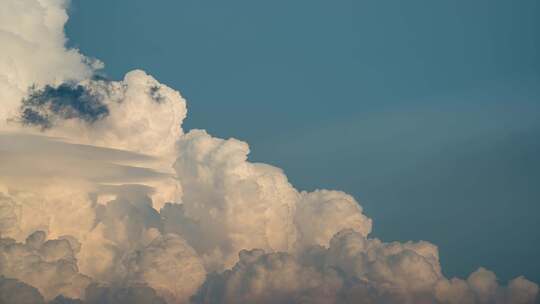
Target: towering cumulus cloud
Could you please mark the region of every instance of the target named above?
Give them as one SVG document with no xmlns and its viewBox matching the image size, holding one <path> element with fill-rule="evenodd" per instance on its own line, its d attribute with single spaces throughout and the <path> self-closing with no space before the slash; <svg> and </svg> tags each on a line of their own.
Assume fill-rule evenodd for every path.
<svg viewBox="0 0 540 304">
<path fill-rule="evenodd" d="M 524 303 L 538 303 L 538 285 L 520 276 L 501 286 L 493 272 L 480 268 L 465 279 L 446 278 L 441 270 L 437 246 L 426 242 L 387 243 L 369 237 L 372 223 L 354 198 L 344 192 L 325 190 L 304 193 L 294 188 L 281 170 L 272 166 L 248 161 L 249 146 L 240 140 L 215 138 L 203 130 L 182 131 L 182 122 L 187 113 L 185 101 L 180 94 L 142 71 L 130 71 L 122 80 L 114 81 L 94 75 L 101 63 L 65 46 L 66 0 L 0 0 L 0 221 L 0 303 L 169 303 Z"/>
</svg>

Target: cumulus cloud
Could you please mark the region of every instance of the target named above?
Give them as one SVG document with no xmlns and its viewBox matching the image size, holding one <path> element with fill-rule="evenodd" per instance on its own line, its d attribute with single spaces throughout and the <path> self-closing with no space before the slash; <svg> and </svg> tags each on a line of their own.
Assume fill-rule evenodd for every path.
<svg viewBox="0 0 540 304">
<path fill-rule="evenodd" d="M 498 284 L 495 274 L 482 268 L 471 274 L 467 280 L 456 279 L 448 280 L 441 273 L 439 265 L 437 247 L 425 242 L 411 243 L 384 243 L 376 239 L 369 239 L 357 232 L 350 230 L 343 230 L 333 237 L 328 248 L 316 246 L 309 249 L 299 256 L 287 253 L 266 253 L 262 250 L 241 251 L 236 265 L 230 270 L 209 276 L 203 286 L 193 298 L 195 303 L 534 303 L 538 292 L 537 285 L 521 277 L 513 280 L 505 287 Z"/>
<path fill-rule="evenodd" d="M 6 238 L 0 240 L 1 272 L 3 276 L 17 279 L 39 289 L 45 299 L 51 299 L 60 294 L 73 297 L 81 297 L 83 291 L 90 282 L 89 278 L 79 273 L 77 265 L 76 255 L 80 248 L 81 244 L 73 237 L 67 236 L 52 240 L 47 240 L 45 232 L 41 231 L 36 231 L 28 237 L 24 243 L 19 243 L 12 239 Z"/>
<path fill-rule="evenodd" d="M 296 190 L 280 168 L 248 161 L 249 145 L 239 140 L 215 138 L 203 130 L 182 131 L 182 123 L 187 114 L 186 103 L 181 94 L 140 70 L 129 72 L 121 81 L 94 76 L 101 64 L 65 46 L 66 0 L 1 0 L 3 9 L 0 14 L 0 62 L 0 303 L 266 303 L 534 303 L 538 301 L 538 285 L 520 276 L 501 286 L 493 272 L 480 268 L 465 279 L 446 278 L 441 270 L 437 246 L 427 242 L 385 242 L 369 237 L 372 221 L 353 197 L 340 191 L 322 190 L 308 192 Z"/>
<path fill-rule="evenodd" d="M 187 298 L 193 294 L 204 281 L 206 273 L 201 260 L 193 249 L 188 245 L 184 239 L 174 234 L 169 234 L 162 236 L 156 237 L 150 244 L 143 248 L 132 253 L 126 257 L 124 262 L 129 282 L 144 283 L 156 290 L 159 295 L 170 302 L 174 302 L 177 299 Z"/>
</svg>

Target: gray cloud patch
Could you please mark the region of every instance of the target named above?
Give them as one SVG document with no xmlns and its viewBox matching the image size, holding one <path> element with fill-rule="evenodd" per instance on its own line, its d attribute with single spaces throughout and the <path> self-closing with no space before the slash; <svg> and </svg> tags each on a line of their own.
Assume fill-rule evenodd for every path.
<svg viewBox="0 0 540 304">
<path fill-rule="evenodd" d="M 134 286 L 116 287 L 102 286 L 95 284 L 91 284 L 86 290 L 86 302 L 89 304 L 148 304 L 146 303 L 155 304 L 167 304 L 164 300 L 156 294 L 155 290 L 145 285 Z"/>
<path fill-rule="evenodd" d="M 157 85 L 153 85 L 155 86 L 151 86 L 149 90 L 149 94 L 152 99 L 158 103 L 162 103 L 165 99 L 165 95 L 164 97 L 160 92 L 161 87 Z"/>
<path fill-rule="evenodd" d="M 4 303 L 29 304 L 37 304 L 44 303 L 44 299 L 37 289 L 29 285 L 19 281 L 15 279 L 5 278 L 4 276 L 0 276 L 0 303 Z"/>
<path fill-rule="evenodd" d="M 60 295 L 48 302 L 45 301 L 39 290 L 34 287 L 15 279 L 6 278 L 0 275 L 0 303 L 3 304 L 93 304 L 167 304 L 162 298 L 158 296 L 155 290 L 148 286 L 139 284 L 140 285 L 118 286 L 114 287 L 110 286 L 99 285 L 95 283 L 89 285 L 85 291 L 86 295 L 86 300 L 74 299 Z"/>
<path fill-rule="evenodd" d="M 83 300 L 67 298 L 61 295 L 57 297 L 47 304 L 84 304 L 85 302 L 81 301 Z"/>
<path fill-rule="evenodd" d="M 51 128 L 55 119 L 79 119 L 88 123 L 92 123 L 109 115 L 109 108 L 102 102 L 100 97 L 88 91 L 84 86 L 65 83 L 55 87 L 48 85 L 41 89 L 31 88 L 28 97 L 22 101 L 20 118 L 23 124 L 30 125 L 39 126 L 44 129 Z"/>
</svg>

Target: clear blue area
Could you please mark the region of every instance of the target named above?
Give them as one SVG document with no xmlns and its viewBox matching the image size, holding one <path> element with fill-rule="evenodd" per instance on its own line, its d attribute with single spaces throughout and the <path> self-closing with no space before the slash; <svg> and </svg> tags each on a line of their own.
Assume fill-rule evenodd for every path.
<svg viewBox="0 0 540 304">
<path fill-rule="evenodd" d="M 308 190 L 320 187 L 344 190 L 355 195 L 374 222 L 374 236 L 387 240 L 428 240 L 438 245 L 445 274 L 465 276 L 480 265 L 494 270 L 502 281 L 521 274 L 540 283 L 540 0 L 464 0 L 444 1 L 422 0 L 274 0 L 270 1 L 132 0 L 74 0 L 67 29 L 70 44 L 106 62 L 105 74 L 117 80 L 133 68 L 142 68 L 164 83 L 180 90 L 188 100 L 190 113 L 185 128 L 202 128 L 219 137 L 235 137 L 250 142 L 252 150 L 251 159 L 282 166 L 296 187 Z"/>
</svg>

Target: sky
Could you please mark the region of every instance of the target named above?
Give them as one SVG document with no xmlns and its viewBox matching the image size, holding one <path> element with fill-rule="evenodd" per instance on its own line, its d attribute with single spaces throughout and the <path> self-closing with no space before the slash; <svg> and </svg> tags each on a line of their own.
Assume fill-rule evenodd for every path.
<svg viewBox="0 0 540 304">
<path fill-rule="evenodd" d="M 503 0 L 453 1 L 322 1 L 316 0 L 282 1 L 141 1 L 73 0 L 66 29 L 69 45 L 105 62 L 104 75 L 120 80 L 126 71 L 141 67 L 163 83 L 180 90 L 189 103 L 184 129 L 204 128 L 215 135 L 226 138 L 233 137 L 250 143 L 250 159 L 280 166 L 299 189 L 312 190 L 322 187 L 342 190 L 352 194 L 375 221 L 372 235 L 387 240 L 426 240 L 438 245 L 445 274 L 464 276 L 480 265 L 495 270 L 501 280 L 523 274 L 535 281 L 540 281 L 540 186 L 540 55 L 540 3 L 534 0 L 512 1 Z"/>
<path fill-rule="evenodd" d="M 128 1 L 0 0 L 0 304 L 235 304 L 239 303 L 390 304 L 540 304 L 539 187 L 540 79 L 538 71 L 538 4 L 534 2 L 406 2 L 280 2 Z"/>
</svg>

